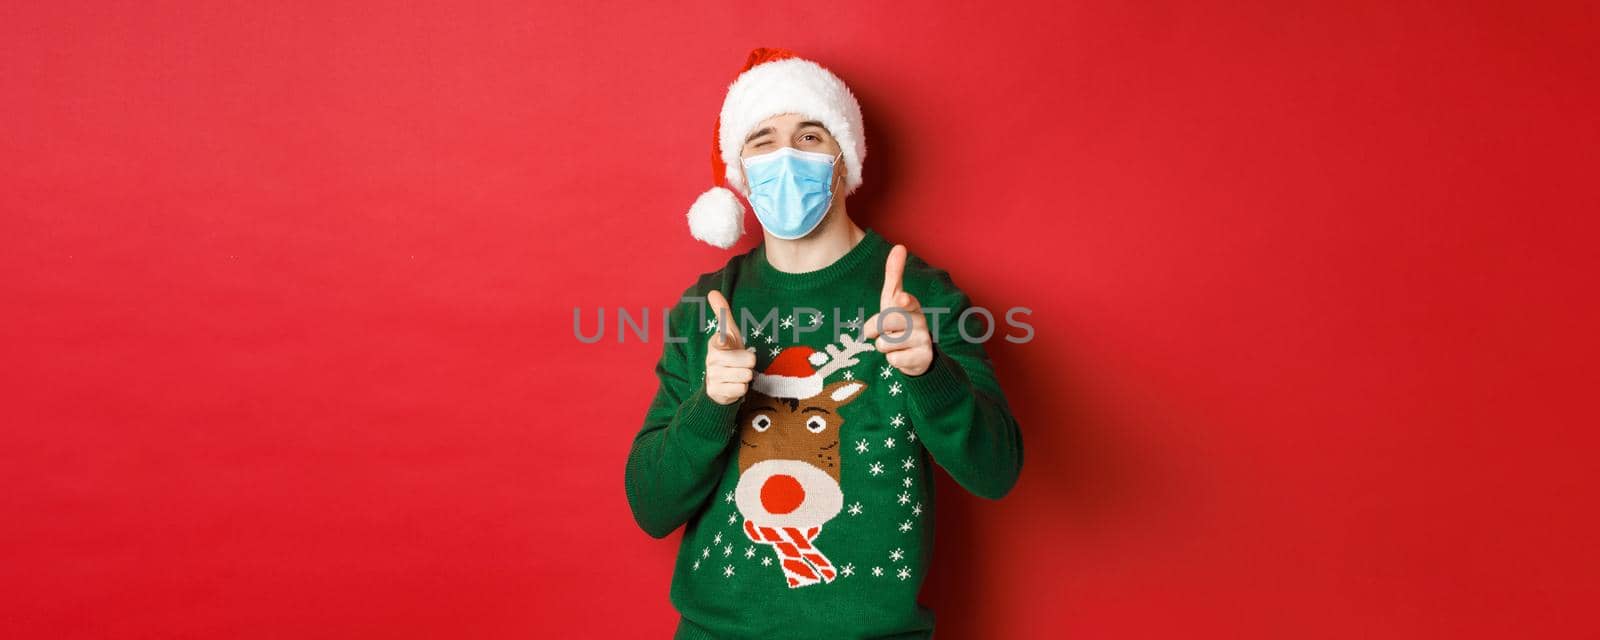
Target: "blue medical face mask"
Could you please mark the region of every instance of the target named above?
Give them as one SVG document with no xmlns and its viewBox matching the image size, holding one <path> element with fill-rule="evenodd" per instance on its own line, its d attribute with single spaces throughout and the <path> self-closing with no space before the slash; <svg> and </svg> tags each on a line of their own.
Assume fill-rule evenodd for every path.
<svg viewBox="0 0 1600 640">
<path fill-rule="evenodd" d="M 822 220 L 831 206 L 834 164 L 843 155 L 835 156 L 798 150 L 792 147 L 782 147 L 776 151 L 744 159 L 742 163 L 750 193 L 748 198 L 762 226 L 775 237 L 788 240 L 800 238 L 811 232 Z"/>
</svg>

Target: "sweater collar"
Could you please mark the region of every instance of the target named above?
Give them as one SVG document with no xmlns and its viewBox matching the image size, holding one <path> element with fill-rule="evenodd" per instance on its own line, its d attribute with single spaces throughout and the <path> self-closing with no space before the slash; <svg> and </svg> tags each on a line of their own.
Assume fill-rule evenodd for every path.
<svg viewBox="0 0 1600 640">
<path fill-rule="evenodd" d="M 753 256 L 762 281 L 776 288 L 785 289 L 811 289 L 829 285 L 867 263 L 868 259 L 883 252 L 886 242 L 874 229 L 867 228 L 862 238 L 845 254 L 830 264 L 817 270 L 793 273 L 782 271 L 771 265 L 766 256 L 764 244 L 757 248 Z"/>
</svg>

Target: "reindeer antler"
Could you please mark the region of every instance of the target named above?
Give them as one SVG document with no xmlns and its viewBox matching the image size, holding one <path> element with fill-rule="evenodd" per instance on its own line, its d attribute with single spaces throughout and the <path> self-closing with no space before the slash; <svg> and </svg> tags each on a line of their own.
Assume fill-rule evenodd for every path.
<svg viewBox="0 0 1600 640">
<path fill-rule="evenodd" d="M 839 341 L 843 346 L 843 350 L 831 344 L 825 346 L 825 352 L 829 355 L 829 360 L 815 372 L 824 379 L 828 376 L 847 367 L 856 365 L 859 361 L 855 356 L 859 354 L 874 350 L 872 344 L 866 341 L 857 339 L 848 334 L 842 334 Z"/>
</svg>

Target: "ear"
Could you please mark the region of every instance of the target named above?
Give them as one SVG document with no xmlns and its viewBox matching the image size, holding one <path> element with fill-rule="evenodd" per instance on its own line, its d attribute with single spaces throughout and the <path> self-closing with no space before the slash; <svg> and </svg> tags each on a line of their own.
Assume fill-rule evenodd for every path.
<svg viewBox="0 0 1600 640">
<path fill-rule="evenodd" d="M 826 386 L 821 394 L 839 405 L 845 404 L 866 388 L 866 384 L 859 381 L 840 381 Z"/>
</svg>

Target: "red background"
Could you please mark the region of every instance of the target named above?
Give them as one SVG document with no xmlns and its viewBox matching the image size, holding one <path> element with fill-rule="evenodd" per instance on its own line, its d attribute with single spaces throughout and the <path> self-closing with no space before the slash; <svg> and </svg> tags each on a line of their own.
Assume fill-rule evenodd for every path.
<svg viewBox="0 0 1600 640">
<path fill-rule="evenodd" d="M 682 213 L 708 182 L 708 139 L 723 93 L 750 46 L 788 46 L 835 69 L 859 93 L 867 118 L 866 186 L 848 205 L 857 218 L 948 270 L 984 306 L 1034 308 L 1035 342 L 989 347 L 1025 432 L 1026 470 L 1003 502 L 976 500 L 942 477 L 938 561 L 925 591 L 946 638 L 1573 637 L 1600 634 L 1595 466 L 1597 126 L 1596 10 L 1588 3 L 1209 2 L 996 4 L 979 9 L 839 2 L 697 5 L 406 3 L 18 3 L 0 12 L 0 251 L 5 409 L 0 438 L 0 634 L 9 637 L 665 637 L 676 620 L 666 595 L 677 535 L 656 542 L 633 525 L 622 489 L 624 458 L 652 393 L 659 342 L 583 345 L 572 337 L 572 308 L 660 308 L 727 255 L 689 238 Z"/>
</svg>

